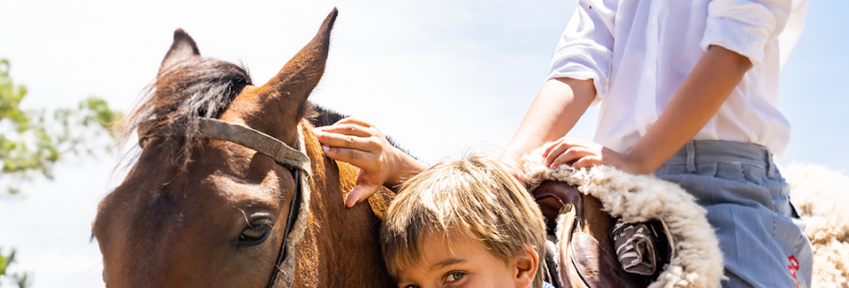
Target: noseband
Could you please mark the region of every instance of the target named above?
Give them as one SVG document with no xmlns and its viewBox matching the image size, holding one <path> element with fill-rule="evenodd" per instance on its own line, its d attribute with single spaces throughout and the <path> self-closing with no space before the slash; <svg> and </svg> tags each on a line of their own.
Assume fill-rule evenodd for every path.
<svg viewBox="0 0 849 288">
<path fill-rule="evenodd" d="M 306 154 L 303 134 L 298 128 L 298 140 L 296 148 L 291 147 L 282 141 L 254 129 L 244 126 L 210 118 L 194 118 L 199 122 L 198 130 L 201 137 L 233 142 L 254 150 L 273 159 L 278 163 L 291 171 L 295 180 L 296 187 L 294 193 L 294 197 L 291 203 L 283 240 L 274 271 L 269 281 L 268 287 L 273 288 L 278 280 L 282 281 L 282 287 L 291 287 L 293 281 L 295 268 L 295 248 L 303 238 L 306 225 L 310 196 L 309 178 L 310 174 L 310 160 Z M 155 127 L 155 119 L 141 124 L 138 130 L 140 146 L 144 147 L 146 140 L 157 135 L 180 135 L 179 131 L 173 126 L 169 126 L 154 134 L 149 132 Z M 282 271 L 282 277 L 277 276 Z"/>
</svg>

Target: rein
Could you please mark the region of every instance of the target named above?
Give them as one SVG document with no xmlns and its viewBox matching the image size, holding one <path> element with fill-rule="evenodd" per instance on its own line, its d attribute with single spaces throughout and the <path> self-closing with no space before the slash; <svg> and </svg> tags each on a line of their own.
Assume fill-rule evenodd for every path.
<svg viewBox="0 0 849 288">
<path fill-rule="evenodd" d="M 235 143 L 254 150 L 273 159 L 278 163 L 291 171 L 296 184 L 294 197 L 291 203 L 283 240 L 276 264 L 267 288 L 273 288 L 278 279 L 283 280 L 282 287 L 291 287 L 294 278 L 295 262 L 295 248 L 303 238 L 306 225 L 310 196 L 309 178 L 310 174 L 310 160 L 306 154 L 303 134 L 298 128 L 298 145 L 294 148 L 281 141 L 264 133 L 248 127 L 216 119 L 199 117 L 193 119 L 199 122 L 199 136 L 206 138 L 223 140 Z M 159 135 L 178 135 L 180 131 L 173 126 L 166 127 L 157 133 L 150 133 L 156 124 L 154 120 L 142 122 L 138 129 L 139 139 L 139 145 L 143 148 L 149 138 Z M 277 275 L 282 271 L 282 279 Z"/>
</svg>

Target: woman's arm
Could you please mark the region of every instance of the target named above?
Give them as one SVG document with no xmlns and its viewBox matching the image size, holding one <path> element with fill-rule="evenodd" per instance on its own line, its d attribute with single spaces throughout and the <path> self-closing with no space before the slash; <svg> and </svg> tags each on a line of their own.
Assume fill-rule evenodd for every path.
<svg viewBox="0 0 849 288">
<path fill-rule="evenodd" d="M 748 58 L 719 46 L 710 46 L 706 54 L 696 65 L 653 126 L 637 143 L 629 153 L 618 153 L 595 143 L 565 138 L 561 139 L 545 153 L 547 166 L 555 167 L 564 163 L 575 161 L 572 165 L 575 169 L 599 164 L 612 165 L 624 171 L 635 174 L 647 174 L 655 171 L 700 131 L 704 126 L 717 112 L 752 65 Z"/>
<path fill-rule="evenodd" d="M 500 156 L 500 160 L 513 169 L 513 175 L 522 180 L 523 176 L 521 172 L 520 157 L 547 142 L 554 141 L 567 133 L 585 112 L 593 100 L 596 93 L 592 80 L 578 80 L 570 78 L 549 79 L 538 93 L 512 139 Z"/>
</svg>

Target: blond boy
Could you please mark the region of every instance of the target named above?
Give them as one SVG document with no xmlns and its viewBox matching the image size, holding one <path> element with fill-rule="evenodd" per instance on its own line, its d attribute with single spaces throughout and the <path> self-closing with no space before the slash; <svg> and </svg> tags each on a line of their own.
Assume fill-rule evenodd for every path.
<svg viewBox="0 0 849 288">
<path fill-rule="evenodd" d="M 517 180 L 504 170 L 500 164 L 494 160 L 479 155 L 469 155 L 459 159 L 447 159 L 433 166 L 404 183 L 397 197 L 389 208 L 381 232 L 382 249 L 388 270 L 400 287 L 542 287 L 542 268 L 540 259 L 544 257 L 545 226 L 541 213 L 533 200 Z"/>
</svg>

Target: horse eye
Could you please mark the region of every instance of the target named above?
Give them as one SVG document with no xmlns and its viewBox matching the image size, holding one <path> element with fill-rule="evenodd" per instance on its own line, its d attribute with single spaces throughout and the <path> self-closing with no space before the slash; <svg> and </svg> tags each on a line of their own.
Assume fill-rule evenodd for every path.
<svg viewBox="0 0 849 288">
<path fill-rule="evenodd" d="M 273 227 L 274 222 L 267 218 L 261 218 L 252 221 L 249 225 L 241 234 L 239 238 L 240 244 L 247 245 L 256 245 L 264 241 Z"/>
</svg>

